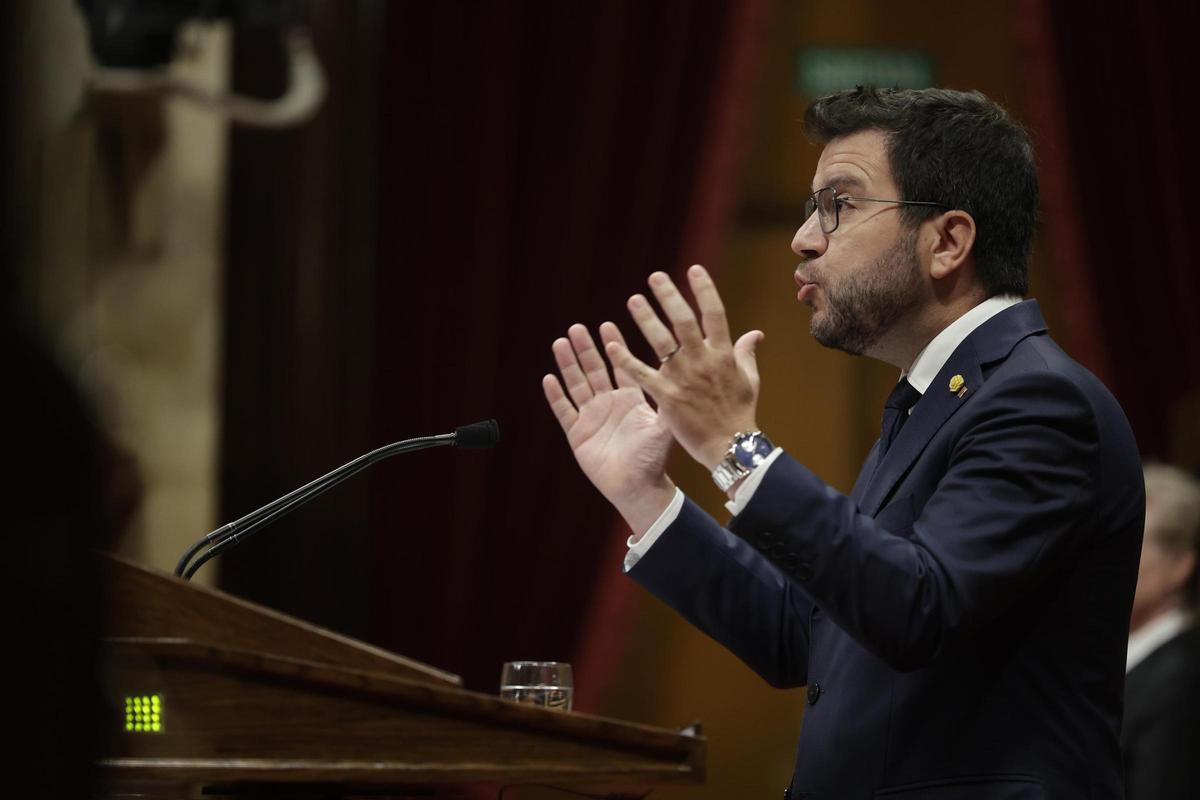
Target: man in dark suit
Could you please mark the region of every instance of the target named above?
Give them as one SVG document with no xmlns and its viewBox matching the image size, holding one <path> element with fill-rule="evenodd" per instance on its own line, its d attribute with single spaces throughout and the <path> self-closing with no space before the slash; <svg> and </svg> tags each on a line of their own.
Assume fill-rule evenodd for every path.
<svg viewBox="0 0 1200 800">
<path fill-rule="evenodd" d="M 1121 797 L 1122 783 L 1118 742 L 1126 633 L 1137 568 L 1144 504 L 1140 462 L 1127 420 L 1107 390 L 1049 339 L 1036 301 L 1022 301 L 1038 193 L 1032 153 L 1026 134 L 1003 110 L 978 93 L 859 89 L 820 99 L 806 112 L 806 130 L 823 145 L 805 221 L 794 236 L 800 301 L 812 307 L 811 332 L 822 344 L 886 361 L 903 372 L 886 404 L 881 433 L 849 498 L 841 495 L 769 441 L 756 423 L 758 330 L 731 341 L 718 291 L 702 267 L 687 271 L 700 318 L 664 273 L 648 280 L 666 318 L 662 320 L 640 294 L 629 301 L 631 314 L 661 362 L 654 368 L 634 358 L 611 322 L 599 330 L 614 378 L 586 328 L 577 324 L 552 345 L 562 380 L 548 374 L 542 386 L 582 469 L 633 528 L 626 568 L 633 577 L 779 687 L 808 685 L 808 699 L 790 797 L 983 799 Z M 673 440 L 712 472 L 735 517 L 726 530 L 680 494 L 664 470 Z"/>
<path fill-rule="evenodd" d="M 1128 646 L 1125 713 L 1121 742 L 1126 774 L 1127 800 L 1192 800 L 1200 796 L 1200 758 L 1196 757 L 1200 739 L 1200 630 L 1195 621 L 1198 548 L 1200 544 L 1200 481 L 1175 467 L 1149 463 L 1145 468 L 1147 506 L 1144 538 Z"/>
</svg>

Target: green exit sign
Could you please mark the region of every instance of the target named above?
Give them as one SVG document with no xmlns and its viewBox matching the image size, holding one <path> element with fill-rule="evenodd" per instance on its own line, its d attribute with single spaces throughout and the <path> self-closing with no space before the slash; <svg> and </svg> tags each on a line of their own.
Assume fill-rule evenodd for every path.
<svg viewBox="0 0 1200 800">
<path fill-rule="evenodd" d="M 797 61 L 796 84 L 799 91 L 808 96 L 815 97 L 861 85 L 868 86 L 910 88 L 926 88 L 934 85 L 934 69 L 932 59 L 921 51 L 866 48 L 808 48 L 799 53 Z"/>
</svg>

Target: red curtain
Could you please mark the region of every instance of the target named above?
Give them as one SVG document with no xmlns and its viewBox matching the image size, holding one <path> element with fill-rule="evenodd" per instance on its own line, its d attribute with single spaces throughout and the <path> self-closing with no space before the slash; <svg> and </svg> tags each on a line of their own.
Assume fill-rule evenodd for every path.
<svg viewBox="0 0 1200 800">
<path fill-rule="evenodd" d="M 615 320 L 631 333 L 623 303 L 655 269 L 675 272 L 716 255 L 732 205 L 765 0 L 737 3 L 666 0 L 656 3 L 317 3 L 320 47 L 333 62 L 331 104 L 308 131 L 284 135 L 235 132 L 231 157 L 227 414 L 223 456 L 224 516 L 233 517 L 373 445 L 495 416 L 502 426 L 500 447 L 486 452 L 435 450 L 388 461 L 226 558 L 223 584 L 237 592 L 462 675 L 468 688 L 494 692 L 503 660 L 572 659 L 577 665 L 577 707 L 593 707 L 607 667 L 619 651 L 626 583 L 620 572 L 624 527 L 580 473 L 541 395 L 540 377 L 554 367 L 549 344 L 572 323 Z M 242 87 L 254 82 L 255 52 L 241 42 Z M 374 29 L 381 44 L 377 71 L 361 63 Z"/>
<path fill-rule="evenodd" d="M 659 3 L 391 4 L 387 22 L 389 54 L 385 69 L 376 388 L 372 417 L 381 439 L 491 416 L 501 420 L 504 441 L 492 453 L 434 453 L 398 493 L 394 475 L 376 474 L 377 490 L 398 500 L 379 504 L 374 522 L 380 631 L 387 646 L 463 674 L 468 687 L 494 690 L 502 660 L 571 659 L 577 663 L 578 706 L 590 706 L 620 637 L 613 631 L 624 605 L 619 552 L 628 533 L 578 470 L 540 392 L 540 377 L 554 367 L 548 345 L 573 322 L 628 321 L 622 303 L 654 269 L 677 271 L 713 253 L 726 217 L 737 135 L 756 5 L 680 1 Z"/>
<path fill-rule="evenodd" d="M 1193 240 L 1193 222 L 1200 214 L 1200 195 L 1194 189 L 1200 176 L 1200 153 L 1194 145 L 1194 37 L 1200 26 L 1200 6 L 1193 2 L 1059 2 L 1024 0 L 1022 7 L 1030 67 L 1029 102 L 1039 143 L 1044 195 L 1042 224 L 1047 233 L 1074 350 L 1109 383 L 1129 416 L 1144 456 L 1166 458 L 1181 451 L 1171 435 L 1179 428 L 1181 403 L 1200 396 L 1200 326 L 1197 322 L 1200 282 Z"/>
</svg>

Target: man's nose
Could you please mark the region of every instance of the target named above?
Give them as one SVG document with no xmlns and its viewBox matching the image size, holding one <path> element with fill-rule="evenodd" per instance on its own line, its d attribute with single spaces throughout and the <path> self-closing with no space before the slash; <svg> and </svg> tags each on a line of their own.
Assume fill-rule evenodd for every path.
<svg viewBox="0 0 1200 800">
<path fill-rule="evenodd" d="M 819 218 L 819 213 L 815 212 L 807 218 L 794 235 L 791 245 L 792 252 L 808 261 L 824 253 L 828 243 L 828 237 L 821 229 Z"/>
</svg>

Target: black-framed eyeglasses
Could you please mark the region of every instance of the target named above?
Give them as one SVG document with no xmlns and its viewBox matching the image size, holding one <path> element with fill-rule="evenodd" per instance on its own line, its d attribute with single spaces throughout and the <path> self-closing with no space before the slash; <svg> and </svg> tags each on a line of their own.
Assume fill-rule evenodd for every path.
<svg viewBox="0 0 1200 800">
<path fill-rule="evenodd" d="M 805 222 L 816 212 L 823 233 L 829 235 L 837 229 L 840 221 L 840 211 L 843 203 L 847 201 L 891 203 L 901 205 L 931 206 L 941 208 L 948 208 L 944 204 L 930 201 L 911 201 L 862 197 L 838 193 L 835 187 L 826 187 L 817 191 L 807 199 L 805 207 Z"/>
</svg>

